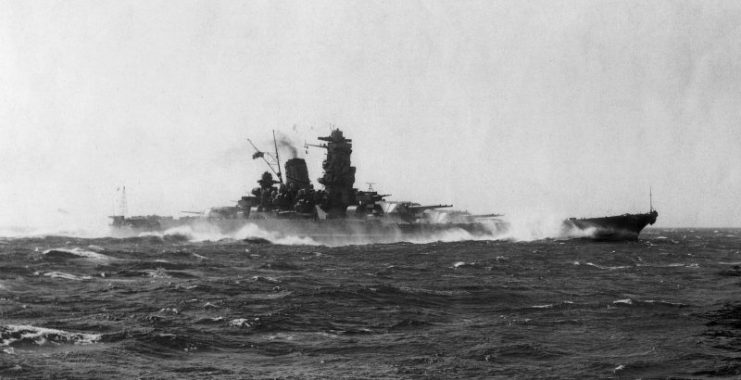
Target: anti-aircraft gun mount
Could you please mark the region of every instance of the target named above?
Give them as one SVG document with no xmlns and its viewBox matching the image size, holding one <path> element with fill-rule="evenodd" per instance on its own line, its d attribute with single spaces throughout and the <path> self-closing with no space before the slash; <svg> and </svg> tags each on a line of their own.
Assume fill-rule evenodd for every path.
<svg viewBox="0 0 741 380">
<path fill-rule="evenodd" d="M 424 206 L 415 202 L 386 202 L 390 207 L 387 208 L 386 215 L 395 216 L 407 223 L 416 223 L 420 222 L 425 211 L 430 210 L 454 207 L 451 205 L 445 205 L 441 204 L 435 205 L 426 205 Z"/>
</svg>

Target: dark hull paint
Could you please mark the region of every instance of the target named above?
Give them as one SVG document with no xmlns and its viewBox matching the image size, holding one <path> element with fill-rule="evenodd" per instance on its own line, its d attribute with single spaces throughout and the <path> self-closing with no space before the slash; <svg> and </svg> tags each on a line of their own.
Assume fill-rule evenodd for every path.
<svg viewBox="0 0 741 380">
<path fill-rule="evenodd" d="M 589 238 L 594 240 L 605 241 L 628 240 L 638 240 L 639 233 L 648 225 L 655 224 L 658 214 L 655 210 L 648 213 L 640 214 L 626 214 L 622 215 L 597 218 L 582 218 L 584 219 L 571 218 L 564 221 L 564 228 L 568 230 L 580 230 L 592 233 Z"/>
</svg>

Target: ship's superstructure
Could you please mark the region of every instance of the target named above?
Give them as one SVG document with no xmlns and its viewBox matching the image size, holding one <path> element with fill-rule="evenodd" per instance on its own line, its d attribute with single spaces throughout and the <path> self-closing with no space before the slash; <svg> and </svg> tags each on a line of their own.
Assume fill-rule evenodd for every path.
<svg viewBox="0 0 741 380">
<path fill-rule="evenodd" d="M 324 137 L 318 139 L 327 142 L 323 146 L 327 149 L 327 155 L 322 166 L 325 174 L 317 181 L 325 187 L 325 197 L 321 206 L 326 213 L 331 217 L 341 217 L 345 216 L 347 207 L 356 204 L 355 196 L 357 191 L 354 187 L 356 167 L 351 166 L 350 158 L 352 151 L 352 141 L 345 138 L 341 130 L 336 129 L 331 132 L 330 136 Z"/>
<path fill-rule="evenodd" d="M 323 189 L 315 189 L 309 178 L 307 166 L 304 159 L 295 157 L 285 161 L 285 173 L 286 181 L 275 180 L 271 173 L 266 171 L 258 182 L 259 186 L 253 189 L 250 197 L 243 197 L 242 201 L 244 205 L 250 204 L 259 213 L 272 212 L 271 217 L 292 218 L 333 219 L 355 218 L 369 216 L 379 216 L 384 213 L 377 203 L 383 201 L 385 197 L 373 191 L 360 191 L 354 187 L 356 168 L 351 165 L 352 140 L 345 138 L 341 130 L 335 128 L 328 137 L 318 137 L 324 144 L 312 146 L 326 149 L 326 157 L 322 165 L 324 175 L 317 180 Z M 264 157 L 266 153 L 258 150 L 253 157 Z M 279 157 L 276 150 L 275 157 Z"/>
</svg>

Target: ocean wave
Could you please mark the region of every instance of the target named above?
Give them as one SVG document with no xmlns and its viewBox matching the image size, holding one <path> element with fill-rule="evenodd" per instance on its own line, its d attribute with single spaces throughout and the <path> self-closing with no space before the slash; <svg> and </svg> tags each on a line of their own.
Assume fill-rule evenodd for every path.
<svg viewBox="0 0 741 380">
<path fill-rule="evenodd" d="M 631 268 L 633 266 L 604 266 L 596 264 L 589 262 L 588 262 L 583 265 L 586 265 L 591 266 L 604 270 L 615 270 Z"/>
<path fill-rule="evenodd" d="M 250 278 L 254 281 L 259 282 L 266 282 L 275 284 L 280 283 L 280 280 L 274 277 L 268 276 L 253 276 Z"/>
<path fill-rule="evenodd" d="M 167 279 L 168 278 L 172 278 L 172 277 L 166 269 L 159 267 L 158 268 L 151 270 L 147 270 L 146 272 L 148 273 L 150 277 L 155 278 L 163 278 Z"/>
<path fill-rule="evenodd" d="M 159 331 L 153 331 L 151 332 L 145 332 L 133 335 L 134 341 L 128 343 L 129 349 L 136 352 L 149 354 L 153 356 L 162 357 L 166 357 L 176 352 L 194 352 L 209 347 L 211 342 L 193 337 L 183 333 L 174 333 Z"/>
<path fill-rule="evenodd" d="M 89 276 L 79 276 L 64 272 L 54 271 L 50 271 L 52 272 L 47 272 L 43 273 L 43 277 L 44 276 L 52 278 L 58 278 L 76 281 L 87 281 L 93 279 L 93 277 Z"/>
<path fill-rule="evenodd" d="M 475 262 L 471 262 L 457 261 L 459 262 L 455 262 L 451 267 L 451 268 L 455 269 L 467 267 L 480 267 L 480 265 Z"/>
<path fill-rule="evenodd" d="M 652 299 L 642 300 L 631 298 L 626 298 L 624 299 L 618 299 L 613 301 L 612 304 L 617 305 L 643 306 L 657 306 L 680 307 L 687 307 L 691 305 L 679 302 Z"/>
<path fill-rule="evenodd" d="M 101 340 L 101 334 L 74 333 L 62 330 L 52 329 L 27 325 L 14 325 L 0 325 L 0 347 L 37 346 L 41 346 L 49 343 L 54 344 L 92 344 Z"/>
<path fill-rule="evenodd" d="M 636 266 L 644 267 L 659 268 L 677 268 L 682 267 L 687 268 L 691 268 L 695 269 L 700 267 L 699 264 L 695 263 L 668 263 L 670 264 L 665 264 L 661 265 L 657 264 L 637 264 Z"/>
<path fill-rule="evenodd" d="M 77 247 L 71 249 L 65 248 L 55 248 L 46 250 L 41 253 L 46 256 L 44 257 L 51 259 L 75 259 L 84 258 L 97 263 L 108 263 L 115 260 L 114 258 L 89 250 L 87 250 Z"/>
<path fill-rule="evenodd" d="M 542 305 L 536 305 L 530 306 L 530 308 L 539 309 L 545 309 L 552 308 L 556 305 L 554 304 L 544 304 Z"/>
<path fill-rule="evenodd" d="M 614 270 L 627 269 L 632 267 L 631 265 L 615 266 L 605 266 L 597 264 L 591 262 L 587 262 L 583 263 L 579 261 L 575 261 L 574 260 L 573 265 L 581 265 L 594 267 L 603 270 Z"/>
<path fill-rule="evenodd" d="M 566 307 L 574 305 L 574 301 L 570 301 L 566 300 L 568 301 L 563 301 L 559 303 L 543 304 L 541 304 L 529 306 L 530 309 L 553 309 Z"/>
<path fill-rule="evenodd" d="M 657 300 L 649 299 L 650 300 L 640 301 L 650 304 L 675 307 L 687 307 L 691 305 L 679 302 L 674 302 L 661 300 Z"/>
<path fill-rule="evenodd" d="M 228 322 L 229 326 L 242 328 L 245 327 L 251 327 L 251 325 L 247 319 L 243 318 L 236 318 L 238 319 L 233 319 Z"/>
<path fill-rule="evenodd" d="M 404 293 L 418 295 L 422 294 L 423 295 L 446 296 L 462 295 L 467 294 L 471 294 L 467 291 L 445 290 L 440 290 L 420 288 L 408 287 L 403 286 L 398 288 L 398 290 Z"/>
<path fill-rule="evenodd" d="M 199 324 L 215 324 L 222 323 L 226 319 L 222 316 L 218 316 L 214 317 L 207 317 L 201 318 L 195 321 L 194 323 Z"/>
<path fill-rule="evenodd" d="M 621 299 L 615 300 L 611 303 L 618 305 L 631 305 L 633 304 L 633 300 L 630 298 L 624 298 L 626 299 Z"/>
</svg>

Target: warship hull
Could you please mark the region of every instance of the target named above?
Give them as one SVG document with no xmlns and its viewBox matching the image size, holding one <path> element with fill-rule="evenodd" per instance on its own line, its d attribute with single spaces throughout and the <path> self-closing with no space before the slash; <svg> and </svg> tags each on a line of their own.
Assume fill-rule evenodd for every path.
<svg viewBox="0 0 741 380">
<path fill-rule="evenodd" d="M 563 222 L 563 228 L 568 232 L 580 231 L 585 233 L 585 237 L 598 241 L 637 240 L 641 231 L 647 226 L 655 223 L 658 215 L 657 211 L 653 210 L 651 212 L 640 214 L 625 214 L 621 215 L 596 218 L 569 218 Z"/>
<path fill-rule="evenodd" d="M 345 244 L 386 243 L 404 241 L 427 241 L 444 240 L 449 236 L 464 234 L 473 239 L 491 237 L 505 230 L 506 226 L 501 220 L 491 219 L 474 222 L 452 223 L 406 223 L 380 219 L 376 220 L 330 219 L 326 220 L 266 218 L 228 219 L 188 218 L 183 220 L 164 217 L 161 221 L 152 220 L 148 223 L 136 225 L 126 224 L 126 218 L 120 224 L 111 226 L 113 235 L 119 237 L 137 236 L 144 234 L 189 234 L 251 240 L 265 240 L 279 243 L 291 238 L 295 241 L 328 245 Z"/>
</svg>

